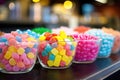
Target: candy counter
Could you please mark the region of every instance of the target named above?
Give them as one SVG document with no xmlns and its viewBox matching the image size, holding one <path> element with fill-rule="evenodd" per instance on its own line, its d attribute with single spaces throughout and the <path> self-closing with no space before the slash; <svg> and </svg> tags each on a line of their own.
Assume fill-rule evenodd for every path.
<svg viewBox="0 0 120 80">
<path fill-rule="evenodd" d="M 57 70 L 45 69 L 40 66 L 41 65 L 37 63 L 32 71 L 28 73 L 24 74 L 6 74 L 0 73 L 1 77 L 0 75 L 0 80 L 10 80 L 8 79 L 15 80 L 78 80 L 82 79 L 89 80 L 98 80 L 103 79 L 107 80 L 106 76 L 107 77 L 111 75 L 117 71 L 119 70 L 120 64 L 120 54 L 112 54 L 109 58 L 105 58 L 101 59 L 103 58 L 97 59 L 94 63 L 88 64 L 72 64 L 72 66 L 70 68 L 61 70 Z"/>
<path fill-rule="evenodd" d="M 85 33 L 87 33 L 87 34 L 78 34 L 69 28 L 62 27 L 60 28 L 55 30 L 52 30 L 52 34 L 51 31 L 47 32 L 42 33 L 43 29 L 48 31 L 48 29 L 43 28 L 39 28 L 39 32 L 41 32 L 40 34 L 35 33 L 36 29 L 31 30 L 29 29 L 25 31 L 18 30 L 14 31 L 11 31 L 11 33 L 5 33 L 1 32 L 1 39 L 0 37 L 1 45 L 1 55 L 0 60 L 1 66 L 0 71 L 3 73 L 0 73 L 0 80 L 6 80 L 10 79 L 10 78 L 14 80 L 14 78 L 17 79 L 17 78 L 21 80 L 40 80 L 38 79 L 47 80 L 81 80 L 79 79 L 88 80 L 94 80 L 107 79 L 107 77 L 118 71 L 120 66 L 120 50 L 119 52 L 118 50 L 116 54 L 111 54 L 112 52 L 111 51 L 114 40 L 113 36 L 105 33 L 99 29 L 92 29 Z M 38 52 L 38 59 L 36 65 L 35 63 L 37 50 Z M 66 34 L 64 31 L 59 31 L 62 29 L 66 30 Z M 94 32 L 94 35 L 96 35 L 96 32 L 98 37 L 92 36 Z M 70 32 L 75 33 L 72 35 L 67 35 L 71 33 Z M 108 44 L 110 40 L 112 45 Z M 35 42 L 40 41 L 38 44 Z M 106 50 L 110 50 L 107 53 Z M 55 32 L 57 30 L 59 33 Z M 92 35 L 87 35 L 89 34 L 91 33 Z M 76 40 L 78 41 L 76 44 Z M 76 51 L 74 51 L 75 49 L 76 47 Z M 105 35 L 105 37 L 102 36 Z M 110 49 L 107 48 L 111 47 L 110 48 Z M 101 49 L 100 50 L 100 51 L 97 50 Z M 98 56 L 96 55 L 99 54 Z"/>
</svg>

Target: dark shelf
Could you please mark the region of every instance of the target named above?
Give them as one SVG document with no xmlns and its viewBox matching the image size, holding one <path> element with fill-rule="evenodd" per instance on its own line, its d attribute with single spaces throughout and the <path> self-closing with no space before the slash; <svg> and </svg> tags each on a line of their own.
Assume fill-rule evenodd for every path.
<svg viewBox="0 0 120 80">
<path fill-rule="evenodd" d="M 109 58 L 105 58 L 97 59 L 94 63 L 88 64 L 73 64 L 70 68 L 61 70 L 52 70 L 46 69 L 41 67 L 40 64 L 37 63 L 32 71 L 24 74 L 8 74 L 0 73 L 0 80 L 11 80 L 9 79 L 14 80 L 78 80 L 82 79 L 87 80 L 96 80 L 107 79 L 107 77 L 118 71 L 120 66 L 120 54 L 112 54 Z"/>
</svg>

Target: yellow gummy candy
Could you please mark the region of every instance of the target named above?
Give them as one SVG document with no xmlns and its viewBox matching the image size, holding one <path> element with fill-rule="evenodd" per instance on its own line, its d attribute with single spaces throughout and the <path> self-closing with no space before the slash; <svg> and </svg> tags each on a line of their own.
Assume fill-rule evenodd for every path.
<svg viewBox="0 0 120 80">
<path fill-rule="evenodd" d="M 56 36 L 54 37 L 58 40 L 56 41 L 64 41 L 62 37 L 58 36 Z"/>
<path fill-rule="evenodd" d="M 61 55 L 65 55 L 66 54 L 66 50 L 64 49 L 62 49 L 59 54 Z"/>
<path fill-rule="evenodd" d="M 30 51 L 27 55 L 27 57 L 31 59 L 35 58 L 35 55 L 31 52 Z"/>
<path fill-rule="evenodd" d="M 43 36 L 40 36 L 39 40 L 42 41 L 43 41 L 47 38 L 46 37 L 42 35 Z"/>
<path fill-rule="evenodd" d="M 8 60 L 9 59 L 11 58 L 12 54 L 12 52 L 8 51 L 7 51 L 4 56 L 4 58 Z"/>
<path fill-rule="evenodd" d="M 27 41 L 31 41 L 36 42 L 36 41 L 33 37 L 29 37 L 28 39 L 27 37 Z"/>
<path fill-rule="evenodd" d="M 63 39 L 67 38 L 67 34 L 63 31 L 60 31 L 60 35 Z"/>
<path fill-rule="evenodd" d="M 53 66 L 54 62 L 50 60 L 47 61 L 48 66 Z"/>
<path fill-rule="evenodd" d="M 8 50 L 12 52 L 16 52 L 17 51 L 15 47 L 13 46 L 9 46 Z"/>
<path fill-rule="evenodd" d="M 58 54 L 58 50 L 55 48 L 54 47 L 51 51 L 52 54 L 57 55 Z"/>
<path fill-rule="evenodd" d="M 54 62 L 54 66 L 58 67 L 60 64 L 61 58 L 63 58 L 59 55 L 56 55 Z"/>
<path fill-rule="evenodd" d="M 26 51 L 22 48 L 19 48 L 17 51 L 18 54 L 21 55 Z"/>
<path fill-rule="evenodd" d="M 58 44 L 63 45 L 67 44 L 66 43 L 65 41 L 59 41 Z"/>
<path fill-rule="evenodd" d="M 0 68 L 4 68 L 5 67 L 1 62 L 0 64 Z"/>
<path fill-rule="evenodd" d="M 34 43 L 28 42 L 28 47 L 32 48 L 34 45 Z"/>
<path fill-rule="evenodd" d="M 57 48 L 58 51 L 61 51 L 64 47 L 62 45 L 58 45 Z"/>
<path fill-rule="evenodd" d="M 9 60 L 9 64 L 13 66 L 16 65 L 16 61 L 12 58 Z"/>
<path fill-rule="evenodd" d="M 69 57 L 65 55 L 62 57 L 62 60 L 66 62 L 67 64 L 68 62 Z"/>
</svg>

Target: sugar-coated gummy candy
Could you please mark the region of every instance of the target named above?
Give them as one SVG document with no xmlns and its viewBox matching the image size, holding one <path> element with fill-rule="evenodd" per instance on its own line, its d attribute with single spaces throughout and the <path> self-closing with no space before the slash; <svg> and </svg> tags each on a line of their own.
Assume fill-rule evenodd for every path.
<svg viewBox="0 0 120 80">
<path fill-rule="evenodd" d="M 54 61 L 50 60 L 47 61 L 48 66 L 53 66 L 54 65 Z"/>
<path fill-rule="evenodd" d="M 55 55 L 51 54 L 50 53 L 49 60 L 55 60 Z"/>
<path fill-rule="evenodd" d="M 26 51 L 22 48 L 19 48 L 17 51 L 18 54 L 21 55 Z"/>
<path fill-rule="evenodd" d="M 8 72 L 16 73 L 16 72 L 18 73 L 22 71 L 22 73 L 26 73 L 26 71 L 30 71 L 31 70 L 30 67 L 31 69 L 34 65 L 36 60 L 37 48 L 38 44 L 37 46 L 37 42 L 36 38 L 33 37 L 33 33 L 35 36 L 34 31 L 32 34 L 31 31 L 28 30 L 29 34 L 25 32 L 23 32 L 20 30 L 15 30 L 17 31 L 13 31 L 10 33 L 4 33 L 4 34 L 0 36 L 0 62 L 1 72 L 10 73 Z"/>
<path fill-rule="evenodd" d="M 17 67 L 23 68 L 25 66 L 23 62 L 22 61 L 18 61 L 20 62 L 17 62 Z"/>
<path fill-rule="evenodd" d="M 19 58 L 19 54 L 15 53 L 12 54 L 12 58 L 14 58 L 16 60 L 20 59 Z"/>
<path fill-rule="evenodd" d="M 46 51 L 49 52 L 53 49 L 52 48 L 48 43 L 45 48 Z"/>
<path fill-rule="evenodd" d="M 19 71 L 21 69 L 19 67 L 15 66 L 11 69 L 13 69 L 13 71 Z"/>
<path fill-rule="evenodd" d="M 63 56 L 66 55 L 66 50 L 64 49 L 60 49 L 62 50 L 58 53 Z"/>
<path fill-rule="evenodd" d="M 30 51 L 27 55 L 27 57 L 31 59 L 35 58 L 34 54 L 31 52 Z"/>
<path fill-rule="evenodd" d="M 22 42 L 22 38 L 20 36 L 16 36 L 16 39 L 18 42 Z"/>
<path fill-rule="evenodd" d="M 12 58 L 9 60 L 9 64 L 13 66 L 16 65 L 16 62 L 14 58 Z"/>
<path fill-rule="evenodd" d="M 54 64 L 53 65 L 58 67 L 60 64 L 61 58 L 63 58 L 59 55 L 56 55 L 54 62 Z"/>
<path fill-rule="evenodd" d="M 58 50 L 55 48 L 54 47 L 51 51 L 51 54 L 52 52 L 55 56 L 56 55 L 58 54 Z"/>
<path fill-rule="evenodd" d="M 41 35 L 39 39 L 40 43 L 39 44 L 38 50 L 39 50 L 38 52 L 39 58 L 38 58 L 41 65 L 46 68 L 54 68 L 52 69 L 57 68 L 66 68 L 70 66 L 72 62 L 73 59 L 76 46 L 73 42 L 75 42 L 72 36 L 68 36 L 64 31 L 61 31 L 60 34 L 50 33 L 47 32 Z M 41 39 L 44 35 L 46 38 L 42 39 Z"/>
<path fill-rule="evenodd" d="M 31 50 L 31 48 L 27 47 L 26 46 L 25 51 L 26 54 L 30 52 Z"/>
</svg>

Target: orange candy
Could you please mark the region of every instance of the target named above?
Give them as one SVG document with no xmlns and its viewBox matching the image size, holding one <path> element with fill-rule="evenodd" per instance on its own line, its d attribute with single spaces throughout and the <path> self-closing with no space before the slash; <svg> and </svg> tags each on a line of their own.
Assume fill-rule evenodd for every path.
<svg viewBox="0 0 120 80">
<path fill-rule="evenodd" d="M 25 67 L 24 63 L 20 61 L 21 62 L 17 62 L 17 66 L 21 68 Z"/>
<path fill-rule="evenodd" d="M 76 31 L 80 33 L 83 33 L 90 29 L 90 27 L 82 26 L 80 26 L 74 29 L 74 31 Z"/>
</svg>

